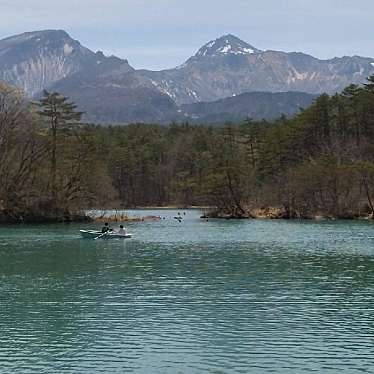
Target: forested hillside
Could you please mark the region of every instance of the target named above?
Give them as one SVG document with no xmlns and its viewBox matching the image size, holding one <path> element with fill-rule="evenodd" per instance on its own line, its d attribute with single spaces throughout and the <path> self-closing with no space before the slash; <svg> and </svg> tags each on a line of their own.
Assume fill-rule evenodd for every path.
<svg viewBox="0 0 374 374">
<path fill-rule="evenodd" d="M 126 207 L 175 204 L 182 205 L 207 205 L 217 207 L 217 215 L 237 217 L 268 216 L 287 218 L 296 217 L 310 218 L 318 216 L 348 218 L 372 215 L 374 210 L 374 77 L 370 77 L 366 85 L 362 87 L 351 85 L 335 96 L 321 95 L 311 107 L 292 119 L 282 118 L 273 122 L 256 122 L 251 120 L 218 128 L 185 124 L 165 126 L 137 124 L 122 127 L 95 127 L 80 124 L 80 110 L 65 98 L 55 93 L 47 93 L 38 105 L 28 103 L 16 89 L 3 85 L 0 88 L 0 215 L 3 221 L 36 220 L 46 218 L 70 221 L 83 209 L 92 207 L 103 208 L 111 206 Z"/>
<path fill-rule="evenodd" d="M 280 92 L 276 93 L 268 92 L 249 92 L 213 102 L 201 102 L 181 106 L 188 119 L 194 123 L 212 124 L 223 124 L 228 121 L 232 121 L 239 122 L 249 118 L 260 120 L 264 119 L 269 120 L 273 120 L 283 115 L 288 117 L 292 117 L 297 114 L 303 109 L 308 108 L 317 96 L 301 92 Z"/>
</svg>

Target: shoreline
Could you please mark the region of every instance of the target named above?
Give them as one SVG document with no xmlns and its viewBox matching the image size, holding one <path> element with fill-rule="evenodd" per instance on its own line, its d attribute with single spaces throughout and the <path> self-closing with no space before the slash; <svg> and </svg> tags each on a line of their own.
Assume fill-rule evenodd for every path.
<svg viewBox="0 0 374 374">
<path fill-rule="evenodd" d="M 320 214 L 305 216 L 295 214 L 291 216 L 287 215 L 285 211 L 279 208 L 264 208 L 260 209 L 246 210 L 244 214 L 239 215 L 218 210 L 212 207 L 201 206 L 181 207 L 172 206 L 156 207 L 151 207 L 141 207 L 125 209 L 93 209 L 80 214 L 74 214 L 62 216 L 40 215 L 16 218 L 3 215 L 0 215 L 0 226 L 14 225 L 21 224 L 27 225 L 38 224 L 60 224 L 83 223 L 88 223 L 119 222 L 127 223 L 132 222 L 148 222 L 162 220 L 161 216 L 155 215 L 141 215 L 137 216 L 128 214 L 129 211 L 137 211 L 141 212 L 154 211 L 181 210 L 188 210 L 201 211 L 202 215 L 200 217 L 201 220 L 208 220 L 212 219 L 221 220 L 280 220 L 319 221 L 374 221 L 373 216 L 368 214 L 364 215 L 359 215 L 347 214 L 341 217 L 337 217 Z M 102 212 L 102 214 L 94 214 L 94 212 Z"/>
<path fill-rule="evenodd" d="M 85 215 L 76 215 L 78 216 L 64 217 L 56 217 L 44 216 L 46 217 L 40 216 L 36 217 L 16 218 L 10 218 L 0 217 L 0 226 L 15 225 L 23 225 L 46 224 L 59 224 L 82 223 L 88 223 L 93 222 L 92 217 Z"/>
<path fill-rule="evenodd" d="M 345 221 L 350 220 L 354 221 L 365 220 L 369 221 L 374 219 L 373 214 L 357 214 L 349 213 L 339 216 L 328 215 L 320 213 L 318 213 L 307 215 L 300 214 L 299 212 L 292 212 L 292 215 L 283 208 L 273 207 L 263 208 L 247 209 L 241 214 L 220 210 L 214 209 L 202 216 L 201 219 L 214 219 L 237 220 L 290 220 L 313 221 Z"/>
</svg>

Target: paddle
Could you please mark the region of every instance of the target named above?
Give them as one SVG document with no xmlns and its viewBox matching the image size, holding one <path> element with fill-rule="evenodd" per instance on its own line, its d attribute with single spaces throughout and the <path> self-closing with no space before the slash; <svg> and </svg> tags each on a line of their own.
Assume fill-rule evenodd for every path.
<svg viewBox="0 0 374 374">
<path fill-rule="evenodd" d="M 110 231 L 109 230 L 105 232 L 94 238 L 94 240 L 96 240 L 108 234 Z"/>
</svg>

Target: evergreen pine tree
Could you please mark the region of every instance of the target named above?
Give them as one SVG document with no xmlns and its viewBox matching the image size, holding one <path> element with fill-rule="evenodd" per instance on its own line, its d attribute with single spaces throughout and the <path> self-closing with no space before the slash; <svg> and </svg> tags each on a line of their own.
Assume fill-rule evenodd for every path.
<svg viewBox="0 0 374 374">
<path fill-rule="evenodd" d="M 59 130 L 65 129 L 71 125 L 79 123 L 83 114 L 83 112 L 76 111 L 77 106 L 66 97 L 56 92 L 51 93 L 46 90 L 44 90 L 43 96 L 37 104 L 40 109 L 37 114 L 47 118 L 48 125 L 51 131 L 51 161 L 50 188 L 54 200 L 56 201 L 57 195 L 57 187 L 56 183 L 57 171 L 57 142 Z"/>
</svg>

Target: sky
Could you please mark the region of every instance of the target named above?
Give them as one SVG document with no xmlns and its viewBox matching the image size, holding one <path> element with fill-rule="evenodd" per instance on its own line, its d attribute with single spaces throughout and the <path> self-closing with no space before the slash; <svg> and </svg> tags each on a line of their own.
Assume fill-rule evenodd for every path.
<svg viewBox="0 0 374 374">
<path fill-rule="evenodd" d="M 266 50 L 300 51 L 321 58 L 329 58 L 347 55 L 357 55 L 374 57 L 374 44 L 372 39 L 374 34 L 374 0 L 123 0 L 0 0 L 0 39 L 23 32 L 47 29 L 63 29 L 85 46 L 95 51 L 99 50 L 127 59 L 133 67 L 157 70 L 173 67 L 181 64 L 207 42 L 228 33 L 234 34 L 257 48 Z"/>
</svg>

